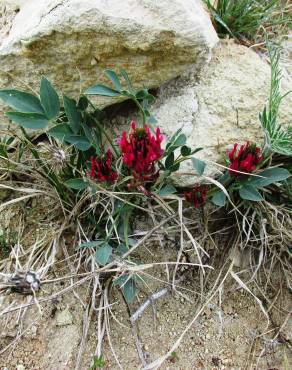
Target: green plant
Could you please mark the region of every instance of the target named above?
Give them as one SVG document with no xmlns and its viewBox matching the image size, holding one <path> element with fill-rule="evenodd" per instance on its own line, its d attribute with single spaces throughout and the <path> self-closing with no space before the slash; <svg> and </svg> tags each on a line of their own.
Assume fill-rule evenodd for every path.
<svg viewBox="0 0 292 370">
<path fill-rule="evenodd" d="M 279 111 L 281 102 L 289 92 L 284 95 L 281 95 L 280 91 L 281 71 L 279 66 L 280 54 L 280 50 L 272 45 L 269 45 L 268 49 L 271 66 L 271 76 L 270 97 L 267 105 L 260 114 L 259 118 L 265 133 L 265 149 L 269 152 L 281 154 L 287 156 L 292 156 L 292 127 L 291 125 L 284 130 L 278 122 Z"/>
<path fill-rule="evenodd" d="M 93 86 L 87 89 L 85 92 L 86 95 L 97 95 L 109 97 L 114 97 L 130 99 L 135 102 L 141 113 L 142 117 L 142 123 L 145 125 L 146 121 L 150 124 L 155 124 L 156 122 L 155 118 L 150 114 L 149 109 L 149 104 L 155 100 L 154 96 L 150 94 L 148 90 L 146 89 L 135 90 L 128 75 L 125 70 L 122 69 L 120 72 L 127 85 L 127 88 L 124 88 L 121 81 L 117 75 L 113 70 L 106 70 L 105 73 L 112 83 L 114 88 L 99 84 Z"/>
<path fill-rule="evenodd" d="M 17 243 L 17 233 L 15 232 L 8 231 L 2 228 L 0 224 L 0 259 L 3 259 L 8 257 L 12 247 L 13 246 Z"/>
<path fill-rule="evenodd" d="M 88 369 L 91 370 L 96 370 L 103 367 L 105 365 L 105 361 L 103 360 L 102 356 L 98 357 L 99 356 L 94 356 L 93 361 L 93 365 Z"/>
<path fill-rule="evenodd" d="M 221 37 L 227 34 L 239 39 L 247 38 L 249 40 L 254 41 L 262 28 L 267 28 L 272 32 L 277 32 L 282 26 L 286 30 L 290 29 L 292 24 L 291 9 L 291 5 L 288 1 L 286 4 L 278 0 L 219 0 L 215 1 L 211 0 L 204 0 L 211 14 L 215 26 L 218 33 Z"/>
<path fill-rule="evenodd" d="M 178 359 L 178 357 L 177 352 L 173 351 L 174 352 L 171 352 L 169 361 L 172 363 L 176 363 Z"/>
<path fill-rule="evenodd" d="M 4 137 L 0 137 L 0 156 L 7 158 L 8 158 L 8 150 L 14 139 L 14 137 L 12 136 L 2 136 Z"/>
<path fill-rule="evenodd" d="M 178 170 L 183 161 L 196 158 L 192 156 L 202 148 L 192 149 L 186 145 L 186 136 L 179 130 L 171 137 L 163 151 L 161 144 L 164 139 L 157 126 L 154 136 L 150 124 L 155 122 L 149 111 L 149 104 L 154 98 L 146 89 L 135 91 L 125 70 L 120 72 L 128 87 L 124 89 L 118 75 L 113 71 L 107 69 L 106 73 L 116 89 L 103 85 L 96 85 L 88 89 L 77 101 L 64 95 L 61 100 L 51 83 L 44 76 L 41 81 L 39 96 L 27 92 L 9 89 L 0 90 L 0 98 L 15 111 L 6 112 L 6 116 L 20 127 L 21 131 L 17 136 L 19 143 L 17 149 L 19 167 L 28 151 L 33 159 L 33 167 L 25 166 L 26 175 L 37 175 L 46 180 L 52 189 L 57 192 L 66 217 L 72 217 L 72 209 L 77 208 L 76 217 L 80 220 L 82 214 L 82 225 L 89 230 L 90 240 L 79 243 L 78 250 L 94 251 L 96 264 L 104 267 L 118 256 L 123 257 L 133 245 L 129 237 L 131 230 L 131 221 L 135 216 L 135 212 L 146 209 L 150 198 L 169 196 L 177 191 L 169 179 L 169 175 Z M 140 110 L 142 122 L 139 126 L 132 122 L 130 132 L 126 132 L 116 141 L 111 138 L 103 124 L 103 112 L 94 106 L 87 96 L 98 95 L 113 97 L 126 97 L 132 99 Z M 114 286 L 120 287 L 127 301 L 132 302 L 136 294 L 140 279 L 138 273 L 126 273 L 114 280 Z M 129 257 L 126 261 L 133 267 L 136 263 Z M 7 150 L 2 157 L 10 164 Z M 19 170 L 15 163 L 9 173 Z M 40 143 L 34 138 L 40 136 L 44 139 Z M 37 130 L 37 136 L 33 135 L 31 130 Z"/>
<path fill-rule="evenodd" d="M 118 259 L 124 260 L 128 268 L 121 274 L 109 274 L 110 286 L 120 287 L 128 304 L 134 300 L 140 284 L 143 280 L 139 274 L 138 262 L 130 255 L 136 244 L 129 236 L 132 231 L 131 227 L 137 213 L 148 212 L 149 206 L 155 205 L 166 210 L 168 215 L 181 211 L 182 197 L 195 208 L 200 208 L 209 200 L 219 207 L 232 205 L 241 215 L 247 209 L 254 209 L 256 202 L 279 201 L 275 196 L 278 190 L 284 188 L 283 183 L 288 184 L 290 173 L 288 169 L 272 163 L 274 146 L 266 146 L 265 150 L 249 142 L 240 146 L 236 143 L 228 155 L 225 173 L 218 179 L 208 179 L 209 184 L 199 184 L 187 189 L 180 189 L 173 184 L 171 175 L 180 169 L 181 163 L 191 161 L 196 174 L 203 179 L 207 163 L 193 156 L 203 148 L 190 148 L 187 144 L 187 138 L 179 128 L 162 148 L 164 138 L 159 127 L 152 128 L 153 118 L 149 111 L 149 104 L 154 99 L 147 89 L 135 91 L 126 72 L 120 71 L 128 87 L 123 89 L 121 80 L 114 71 L 107 69 L 106 73 L 115 88 L 99 84 L 89 88 L 76 100 L 63 95 L 61 104 L 57 92 L 46 78 L 42 78 L 39 96 L 16 90 L 0 90 L 0 98 L 16 110 L 5 114 L 15 123 L 20 126 L 22 135 L 18 135 L 19 142 L 18 153 L 18 164 L 28 150 L 34 161 L 33 167 L 26 167 L 25 171 L 32 176 L 35 172 L 49 183 L 50 187 L 57 193 L 62 205 L 62 209 L 69 222 L 76 217 L 80 223 L 87 231 L 85 240 L 80 240 L 77 250 L 94 254 L 95 263 L 99 266 L 108 266 Z M 129 132 L 124 131 L 116 141 L 108 134 L 103 122 L 103 112 L 94 106 L 87 96 L 100 95 L 110 97 L 124 97 L 132 99 L 139 108 L 142 119 L 140 124 L 132 121 Z M 274 80 L 268 113 L 263 112 L 264 122 L 273 122 L 264 126 L 268 133 L 274 135 L 279 103 L 282 99 L 278 92 L 278 74 L 274 72 Z M 45 142 L 37 143 L 29 130 L 38 130 L 38 134 L 45 138 Z M 2 158 L 9 163 L 9 154 L 6 150 Z M 272 71 L 277 67 L 277 63 L 272 62 Z M 56 163 L 60 160 L 62 165 L 56 169 Z"/>
<path fill-rule="evenodd" d="M 233 215 L 230 227 L 234 230 L 232 244 L 233 250 L 241 250 L 245 247 L 245 252 L 249 255 L 250 263 L 249 267 L 252 272 L 251 280 L 256 279 L 260 275 L 259 271 L 272 276 L 277 265 L 281 270 L 281 274 L 287 282 L 290 277 L 291 237 L 292 222 L 291 203 L 292 199 L 291 186 L 291 131 L 283 129 L 278 122 L 278 117 L 280 110 L 280 104 L 284 97 L 280 93 L 279 51 L 268 44 L 271 61 L 271 88 L 269 102 L 260 115 L 260 120 L 265 132 L 265 139 L 261 147 L 248 143 L 240 146 L 236 143 L 229 153 L 226 164 L 230 168 L 217 180 L 221 186 L 221 190 L 211 189 L 209 197 L 213 194 L 212 199 L 213 203 L 219 206 L 225 206 Z"/>
</svg>

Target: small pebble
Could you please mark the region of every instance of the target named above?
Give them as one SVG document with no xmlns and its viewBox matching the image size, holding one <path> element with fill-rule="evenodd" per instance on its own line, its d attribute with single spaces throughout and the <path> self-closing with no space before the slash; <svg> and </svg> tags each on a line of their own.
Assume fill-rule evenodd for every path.
<svg viewBox="0 0 292 370">
<path fill-rule="evenodd" d="M 57 326 L 64 326 L 71 325 L 73 322 L 73 317 L 68 308 L 60 312 L 58 312 L 56 316 Z"/>
<path fill-rule="evenodd" d="M 16 370 L 25 370 L 25 369 L 24 365 L 20 364 L 16 366 Z"/>
</svg>

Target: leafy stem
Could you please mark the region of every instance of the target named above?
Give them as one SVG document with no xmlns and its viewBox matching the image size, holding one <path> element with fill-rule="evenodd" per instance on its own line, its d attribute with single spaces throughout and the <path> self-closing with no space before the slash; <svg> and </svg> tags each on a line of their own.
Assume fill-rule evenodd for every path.
<svg viewBox="0 0 292 370">
<path fill-rule="evenodd" d="M 133 94 L 132 98 L 134 102 L 135 102 L 138 107 L 140 111 L 142 116 L 142 119 L 143 127 L 146 123 L 146 115 L 145 111 L 143 107 L 135 96 Z"/>
</svg>

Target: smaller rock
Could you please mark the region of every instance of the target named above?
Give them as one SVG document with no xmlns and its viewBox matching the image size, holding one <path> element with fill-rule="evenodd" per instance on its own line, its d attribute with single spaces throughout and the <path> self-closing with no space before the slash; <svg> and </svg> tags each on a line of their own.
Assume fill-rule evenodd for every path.
<svg viewBox="0 0 292 370">
<path fill-rule="evenodd" d="M 16 366 L 16 370 L 25 370 L 25 369 L 24 365 L 20 364 Z"/>
<path fill-rule="evenodd" d="M 28 332 L 27 335 L 29 337 L 35 338 L 37 335 L 37 331 L 38 329 L 36 325 L 33 325 Z"/>
<path fill-rule="evenodd" d="M 60 312 L 56 315 L 57 325 L 58 326 L 62 327 L 63 326 L 71 325 L 73 322 L 73 317 L 68 308 L 66 308 L 66 309 Z"/>
</svg>

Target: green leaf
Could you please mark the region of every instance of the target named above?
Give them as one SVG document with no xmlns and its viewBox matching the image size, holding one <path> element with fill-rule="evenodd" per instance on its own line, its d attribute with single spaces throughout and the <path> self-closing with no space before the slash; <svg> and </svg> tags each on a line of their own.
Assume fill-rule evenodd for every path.
<svg viewBox="0 0 292 370">
<path fill-rule="evenodd" d="M 6 104 L 12 108 L 17 110 L 23 113 L 35 113 L 44 114 L 44 112 L 38 97 L 32 94 L 26 92 L 20 91 L 13 89 L 4 89 L 0 91 L 0 97 Z"/>
<path fill-rule="evenodd" d="M 129 278 L 129 275 L 128 274 L 124 274 L 120 276 L 119 277 L 114 279 L 113 281 L 113 285 L 115 286 L 119 285 L 118 286 L 122 287 L 126 282 Z"/>
<path fill-rule="evenodd" d="M 95 254 L 95 258 L 98 264 L 103 265 L 105 265 L 108 261 L 110 257 L 112 254 L 112 247 L 108 244 L 104 244 L 103 246 L 99 247 Z"/>
<path fill-rule="evenodd" d="M 173 185 L 169 184 L 166 185 L 159 190 L 158 195 L 163 196 L 165 196 L 176 193 L 176 189 Z"/>
<path fill-rule="evenodd" d="M 14 137 L 13 136 L 9 137 L 10 136 L 5 136 L 1 138 L 0 139 L 0 156 L 2 156 L 6 158 L 8 158 L 8 152 L 10 144 L 14 141 Z M 1 226 L 0 228 L 0 233 L 1 231 Z"/>
<path fill-rule="evenodd" d="M 148 90 L 146 89 L 140 89 L 142 90 L 138 90 L 135 94 L 136 98 L 140 100 L 144 100 L 142 99 L 147 98 L 148 94 Z"/>
<path fill-rule="evenodd" d="M 147 89 L 141 89 L 143 90 L 139 90 L 136 94 L 135 93 L 136 99 L 143 100 L 141 99 L 146 99 L 149 103 L 154 101 L 155 99 L 155 97 L 151 94 L 149 93 Z M 148 116 L 151 114 L 148 112 L 149 113 Z"/>
<path fill-rule="evenodd" d="M 147 102 L 147 104 L 151 104 L 152 103 L 156 100 L 155 96 L 149 93 L 148 94 L 146 98 L 145 98 Z M 149 115 L 150 117 L 150 114 Z"/>
<path fill-rule="evenodd" d="M 201 176 L 204 172 L 206 165 L 206 163 L 196 158 L 191 158 L 193 166 L 197 173 Z"/>
<path fill-rule="evenodd" d="M 223 184 L 223 185 L 229 182 L 230 178 L 230 176 L 229 171 L 225 171 L 219 178 L 219 180 L 218 178 L 219 183 Z"/>
<path fill-rule="evenodd" d="M 173 143 L 173 145 L 179 147 L 177 146 L 181 146 L 185 145 L 185 144 L 187 140 L 185 134 L 181 134 L 177 137 L 176 137 Z"/>
<path fill-rule="evenodd" d="M 178 137 L 179 133 L 181 133 L 182 129 L 183 128 L 179 128 L 172 136 L 169 141 L 167 145 L 166 144 L 166 148 L 167 150 L 168 146 L 172 145 L 176 138 Z"/>
<path fill-rule="evenodd" d="M 86 137 L 78 135 L 66 135 L 64 138 L 65 141 L 73 145 L 78 149 L 82 151 L 84 151 L 88 150 L 91 146 L 91 144 Z"/>
<path fill-rule="evenodd" d="M 239 191 L 240 197 L 245 200 L 256 201 L 260 201 L 265 200 L 257 190 L 256 188 L 250 185 L 245 185 L 241 187 Z"/>
<path fill-rule="evenodd" d="M 127 73 L 124 69 L 121 69 L 120 72 L 123 77 L 127 83 L 129 91 L 132 92 L 133 92 L 134 88 L 133 90 L 133 86 L 129 77 Z"/>
<path fill-rule="evenodd" d="M 92 129 L 85 123 L 81 123 L 83 131 L 85 135 L 90 142 L 95 142 L 95 136 L 93 135 L 94 133 Z"/>
<path fill-rule="evenodd" d="M 191 148 L 189 148 L 189 147 L 185 145 L 181 147 L 181 155 L 184 157 L 186 157 L 190 155 L 191 153 Z"/>
<path fill-rule="evenodd" d="M 97 368 L 103 368 L 101 367 L 105 366 L 105 362 L 102 356 L 98 357 L 99 356 L 94 356 L 93 360 L 93 364 L 90 368 L 89 370 L 97 370 Z"/>
<path fill-rule="evenodd" d="M 126 253 L 129 249 L 125 244 L 119 244 L 116 250 L 117 254 L 120 256 L 121 256 Z"/>
<path fill-rule="evenodd" d="M 123 289 L 123 293 L 125 298 L 128 303 L 132 303 L 136 295 L 137 290 L 135 282 L 133 278 L 131 278 L 124 284 Z"/>
<path fill-rule="evenodd" d="M 38 130 L 43 129 L 47 126 L 49 122 L 47 118 L 42 114 L 36 113 L 32 113 L 12 112 L 8 112 L 4 114 L 15 123 L 27 129 Z"/>
<path fill-rule="evenodd" d="M 175 172 L 179 170 L 180 166 L 181 163 L 179 162 L 177 163 L 176 163 L 169 168 L 170 173 L 171 172 Z"/>
<path fill-rule="evenodd" d="M 173 165 L 174 161 L 174 154 L 172 151 L 167 157 L 165 161 L 165 165 L 166 169 L 168 169 Z"/>
<path fill-rule="evenodd" d="M 121 95 L 125 96 L 133 100 L 135 100 L 135 95 L 126 90 L 122 90 L 121 93 Z"/>
<path fill-rule="evenodd" d="M 103 241 L 92 241 L 88 242 L 84 242 L 80 244 L 77 248 L 77 249 L 84 248 L 93 248 L 105 242 Z"/>
<path fill-rule="evenodd" d="M 82 110 L 85 111 L 89 104 L 89 102 L 86 96 L 81 96 L 78 101 L 77 105 L 77 109 L 80 110 Z"/>
<path fill-rule="evenodd" d="M 63 141 L 65 136 L 68 135 L 73 134 L 71 130 L 69 125 L 66 123 L 62 124 L 59 124 L 53 127 L 47 131 L 47 134 L 53 137 L 62 141 Z"/>
<path fill-rule="evenodd" d="M 68 117 L 69 123 L 74 133 L 77 134 L 81 127 L 81 123 L 82 119 L 81 113 L 77 110 L 76 102 L 72 99 L 68 98 L 67 96 L 63 95 L 64 106 L 67 117 Z"/>
<path fill-rule="evenodd" d="M 258 174 L 259 175 L 263 177 L 258 177 L 250 176 L 249 180 L 249 184 L 254 186 L 257 187 L 263 187 L 271 184 L 276 182 L 280 182 L 285 180 L 289 178 L 291 175 L 289 171 L 287 169 L 283 168 L 270 168 Z"/>
<path fill-rule="evenodd" d="M 194 148 L 196 149 L 192 150 L 190 154 L 192 155 L 204 149 L 201 147 L 197 148 Z"/>
<path fill-rule="evenodd" d="M 213 196 L 211 200 L 215 205 L 220 206 L 220 207 L 225 205 L 226 203 L 226 196 L 223 191 L 219 191 L 217 192 L 213 195 Z"/>
<path fill-rule="evenodd" d="M 106 74 L 112 82 L 116 90 L 121 91 L 123 88 L 119 79 L 116 73 L 112 70 L 109 69 L 105 71 Z"/>
<path fill-rule="evenodd" d="M 43 76 L 41 80 L 40 91 L 40 99 L 46 115 L 48 119 L 52 119 L 56 117 L 59 113 L 60 109 L 60 105 L 59 98 L 57 93 L 51 84 L 49 80 L 48 80 L 44 77 Z"/>
<path fill-rule="evenodd" d="M 233 33 L 227 25 L 223 20 L 218 14 L 213 14 L 215 20 L 228 31 L 233 38 L 236 38 Z"/>
<path fill-rule="evenodd" d="M 98 95 L 110 97 L 116 97 L 121 95 L 121 93 L 104 85 L 97 84 L 99 85 L 95 85 L 89 88 L 85 91 L 85 94 L 90 95 Z"/>
<path fill-rule="evenodd" d="M 74 178 L 66 181 L 65 184 L 72 189 L 78 190 L 82 190 L 86 189 L 89 185 L 88 182 L 87 182 L 80 178 Z"/>
</svg>

